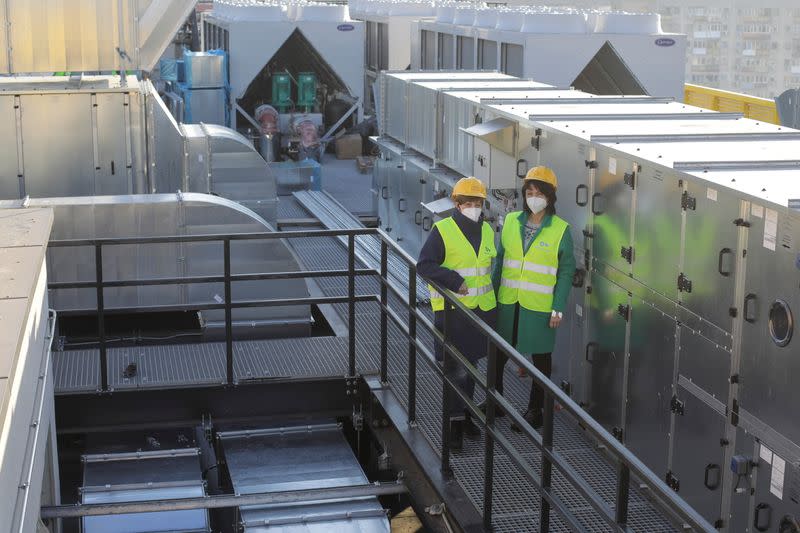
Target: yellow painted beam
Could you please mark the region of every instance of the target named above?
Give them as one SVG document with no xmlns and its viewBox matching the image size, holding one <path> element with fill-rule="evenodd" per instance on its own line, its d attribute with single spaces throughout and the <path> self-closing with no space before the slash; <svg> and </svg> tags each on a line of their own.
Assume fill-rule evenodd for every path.
<svg viewBox="0 0 800 533">
<path fill-rule="evenodd" d="M 755 120 L 780 125 L 776 104 L 773 100 L 756 97 L 739 93 L 690 84 L 685 84 L 684 95 L 684 100 L 686 104 L 722 112 L 741 112 L 745 117 Z"/>
</svg>

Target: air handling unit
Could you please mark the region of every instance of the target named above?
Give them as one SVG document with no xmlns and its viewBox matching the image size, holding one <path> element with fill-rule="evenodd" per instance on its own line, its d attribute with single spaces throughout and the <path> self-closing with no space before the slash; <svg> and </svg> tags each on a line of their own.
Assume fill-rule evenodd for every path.
<svg viewBox="0 0 800 533">
<path fill-rule="evenodd" d="M 800 427 L 792 407 L 800 398 L 791 377 L 798 373 L 796 318 L 800 312 L 800 160 L 800 132 L 677 103 L 668 98 L 601 96 L 485 73 L 386 72 L 380 78 L 381 157 L 373 171 L 382 227 L 412 254 L 417 254 L 433 223 L 451 211 L 450 190 L 461 175 L 477 175 L 489 186 L 486 218 L 499 232 L 506 214 L 520 207 L 518 192 L 527 169 L 540 164 L 554 168 L 559 180 L 557 213 L 570 223 L 579 268 L 559 332 L 551 379 L 569 393 L 707 518 L 725 531 L 740 531 L 754 522 L 760 528 L 797 513 L 792 485 L 800 474 Z"/>
</svg>

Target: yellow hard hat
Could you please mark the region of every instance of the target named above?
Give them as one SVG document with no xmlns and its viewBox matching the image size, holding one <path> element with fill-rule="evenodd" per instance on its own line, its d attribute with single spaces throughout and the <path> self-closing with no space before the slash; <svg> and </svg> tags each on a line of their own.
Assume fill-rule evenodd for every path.
<svg viewBox="0 0 800 533">
<path fill-rule="evenodd" d="M 553 170 L 548 167 L 542 166 L 537 166 L 530 169 L 525 176 L 524 181 L 535 180 L 550 184 L 555 190 L 558 187 L 557 178 Z"/>
<path fill-rule="evenodd" d="M 460 178 L 453 188 L 451 197 L 455 198 L 457 196 L 479 197 L 480 198 L 487 199 L 486 187 L 480 180 L 474 177 Z"/>
</svg>

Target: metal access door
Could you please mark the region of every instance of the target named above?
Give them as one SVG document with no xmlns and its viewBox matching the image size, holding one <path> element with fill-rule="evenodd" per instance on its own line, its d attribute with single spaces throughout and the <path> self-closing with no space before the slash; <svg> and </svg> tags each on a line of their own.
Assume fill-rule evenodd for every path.
<svg viewBox="0 0 800 533">
<path fill-rule="evenodd" d="M 634 245 L 635 255 L 633 265 L 634 278 L 650 289 L 666 296 L 674 301 L 677 300 L 677 281 L 681 248 L 681 238 L 682 216 L 681 199 L 682 187 L 677 176 L 645 164 L 636 169 L 632 181 L 636 189 L 636 208 L 634 234 Z"/>
<path fill-rule="evenodd" d="M 725 448 L 720 445 L 725 432 L 724 404 L 719 403 L 701 393 L 689 381 L 683 380 L 679 382 L 675 397 L 670 401 L 674 423 L 671 447 L 671 463 L 666 476 L 667 482 L 693 507 L 713 524 L 720 516 L 721 508 L 723 468 L 729 467 L 723 463 Z M 680 333 L 685 333 L 684 327 Z"/>
<path fill-rule="evenodd" d="M 593 214 L 593 257 L 605 264 L 626 273 L 630 272 L 634 259 L 630 232 L 634 190 L 624 182 L 624 175 L 633 166 L 633 162 L 598 152 L 596 161 L 588 163 L 597 165 L 595 176 L 594 192 L 590 200 L 591 210 Z"/>
<path fill-rule="evenodd" d="M 559 216 L 568 222 L 572 228 L 572 236 L 577 248 L 583 244 L 582 233 L 588 226 L 590 219 L 590 185 L 591 174 L 585 163 L 588 156 L 589 150 L 587 145 L 577 142 L 565 135 L 548 135 L 534 136 L 534 142 L 538 142 L 540 147 L 539 156 L 539 164 L 552 168 L 558 177 L 559 183 L 557 211 Z M 534 160 L 530 160 L 527 166 L 532 167 L 538 163 Z M 532 150 L 528 150 L 526 154 L 537 154 Z"/>
<path fill-rule="evenodd" d="M 737 239 L 739 228 L 734 222 L 740 211 L 740 200 L 729 193 L 689 181 L 683 200 L 686 216 L 683 270 L 680 274 L 682 282 L 679 298 L 685 306 L 722 329 L 730 333 L 733 320 L 728 311 L 733 304 L 736 274 Z"/>
<path fill-rule="evenodd" d="M 787 455 L 785 447 L 761 442 L 746 430 L 739 428 L 736 438 L 736 455 L 753 459 L 753 466 L 749 470 L 749 474 L 740 476 L 734 475 L 732 481 L 731 512 L 728 531 L 744 531 L 746 527 L 752 532 L 771 531 L 782 533 L 798 531 L 788 527 L 800 519 L 800 493 L 798 459 L 797 455 Z"/>
<path fill-rule="evenodd" d="M 773 430 L 796 443 L 800 441 L 800 427 L 795 406 L 800 405 L 800 389 L 796 380 L 800 373 L 800 336 L 796 330 L 796 322 L 800 317 L 800 267 L 798 258 L 800 244 L 794 240 L 795 228 L 800 227 L 800 216 L 752 205 L 748 235 L 744 297 L 737 305 L 743 314 L 740 401 L 741 407 Z"/>
<path fill-rule="evenodd" d="M 671 316 L 665 314 L 638 298 L 633 296 L 630 327 L 627 399 L 626 397 L 625 443 L 649 468 L 658 473 L 665 472 L 667 468 L 670 427 L 670 403 L 672 394 L 676 325 Z"/>
<path fill-rule="evenodd" d="M 592 278 L 592 291 L 590 299 L 589 320 L 589 342 L 585 349 L 585 358 L 591 366 L 591 401 L 589 407 L 591 414 L 600 422 L 610 428 L 622 428 L 622 413 L 625 354 L 626 346 L 626 316 L 629 310 L 629 297 L 628 292 L 595 273 Z"/>
</svg>

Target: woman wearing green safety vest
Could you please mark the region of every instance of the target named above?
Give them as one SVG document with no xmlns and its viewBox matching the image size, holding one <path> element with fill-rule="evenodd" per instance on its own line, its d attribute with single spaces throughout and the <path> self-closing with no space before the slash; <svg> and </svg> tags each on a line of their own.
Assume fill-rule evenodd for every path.
<svg viewBox="0 0 800 533">
<path fill-rule="evenodd" d="M 497 331 L 522 354 L 531 354 L 535 367 L 549 377 L 552 366 L 552 352 L 555 344 L 556 330 L 560 325 L 571 287 L 576 266 L 569 224 L 555 214 L 557 179 L 555 173 L 549 168 L 540 166 L 530 170 L 525 177 L 521 193 L 524 202 L 522 211 L 508 213 L 505 218 L 493 275 L 493 284 L 497 292 L 498 308 Z M 535 428 L 542 426 L 543 390 L 532 384 L 525 420 Z M 503 371 L 507 358 L 498 353 L 497 364 L 497 391 L 503 391 Z M 513 423 L 511 428 L 520 431 Z"/>
<path fill-rule="evenodd" d="M 483 220 L 482 209 L 486 196 L 486 188 L 477 178 L 471 177 L 459 180 L 453 188 L 452 197 L 456 205 L 454 214 L 435 223 L 420 253 L 416 269 L 420 276 L 454 293 L 461 303 L 471 310 L 491 328 L 495 327 L 496 300 L 491 278 L 492 261 L 496 254 L 494 229 Z M 473 364 L 486 355 L 487 342 L 483 334 L 476 328 L 458 310 L 448 314 L 447 340 L 453 343 L 460 353 Z M 481 431 L 471 420 L 462 401 L 451 391 L 449 406 L 450 428 L 449 447 L 456 450 L 462 448 L 462 436 L 478 437 Z M 450 354 L 445 360 L 444 371 L 451 379 L 468 397 L 472 397 L 474 385 L 465 368 Z M 431 306 L 434 313 L 434 326 L 442 332 L 444 326 L 445 300 L 433 286 L 429 285 Z M 443 361 L 443 348 L 440 342 L 435 342 L 436 360 Z"/>
</svg>

